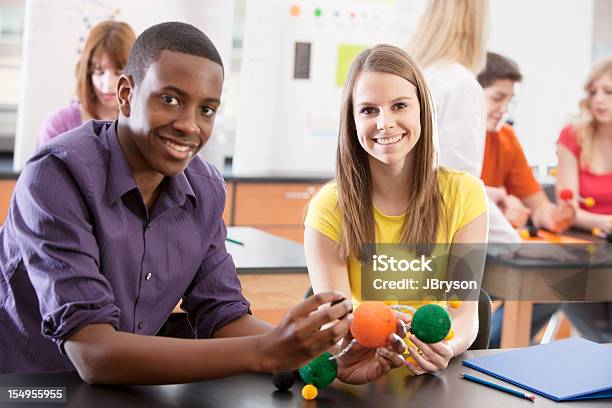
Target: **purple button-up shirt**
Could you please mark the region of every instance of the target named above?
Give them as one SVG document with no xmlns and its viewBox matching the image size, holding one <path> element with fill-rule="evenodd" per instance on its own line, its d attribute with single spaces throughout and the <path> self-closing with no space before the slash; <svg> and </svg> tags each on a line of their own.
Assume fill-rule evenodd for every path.
<svg viewBox="0 0 612 408">
<path fill-rule="evenodd" d="M 177 176 L 164 178 L 162 192 L 149 215 L 117 138 L 115 122 L 92 121 L 51 141 L 36 152 L 18 179 L 7 220 L 0 230 L 0 372 L 37 372 L 75 369 L 63 351 L 64 340 L 85 326 L 96 323 L 107 323 L 122 331 L 148 335 L 157 333 L 180 298 L 199 339 L 210 337 L 215 330 L 248 312 L 249 304 L 243 296 L 233 262 L 225 247 L 226 229 L 222 219 L 225 199 L 225 182 L 214 167 L 198 158 L 193 159 L 185 171 Z"/>
</svg>

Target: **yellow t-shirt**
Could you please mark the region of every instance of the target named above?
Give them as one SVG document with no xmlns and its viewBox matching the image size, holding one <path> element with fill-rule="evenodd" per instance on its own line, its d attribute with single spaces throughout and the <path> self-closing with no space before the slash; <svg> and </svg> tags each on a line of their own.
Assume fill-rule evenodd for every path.
<svg viewBox="0 0 612 408">
<path fill-rule="evenodd" d="M 486 195 L 482 181 L 464 172 L 448 169 L 441 169 L 438 173 L 438 178 L 440 189 L 444 202 L 444 207 L 442 213 L 445 217 L 439 228 L 437 243 L 452 243 L 456 232 L 479 216 L 487 211 L 487 202 Z M 323 187 L 311 201 L 306 215 L 305 224 L 315 229 L 339 244 L 341 238 L 342 216 L 338 203 L 338 192 L 336 182 L 331 182 Z M 375 243 L 399 243 L 406 214 L 395 216 L 385 215 L 374 206 L 375 238 Z M 353 301 L 359 304 L 361 289 L 361 263 L 357 258 L 350 257 L 348 266 L 349 278 Z"/>
</svg>

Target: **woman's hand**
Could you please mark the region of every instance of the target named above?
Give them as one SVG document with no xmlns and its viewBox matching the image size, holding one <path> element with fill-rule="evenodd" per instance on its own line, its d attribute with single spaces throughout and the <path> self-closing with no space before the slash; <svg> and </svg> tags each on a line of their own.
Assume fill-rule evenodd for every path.
<svg viewBox="0 0 612 408">
<path fill-rule="evenodd" d="M 396 332 L 391 334 L 387 345 L 374 349 L 365 347 L 357 343 L 343 356 L 338 359 L 338 379 L 346 383 L 355 384 L 363 384 L 376 380 L 394 368 L 404 365 L 405 361 L 403 355 L 406 346 L 403 340 L 407 333 L 405 323 L 408 323 L 411 319 L 410 315 L 395 311 L 397 318 L 397 327 Z M 349 333 L 343 340 L 340 351 L 353 340 Z"/>
<path fill-rule="evenodd" d="M 415 335 L 411 335 L 410 340 L 422 351 L 421 355 L 413 346 L 409 347 L 409 352 L 414 362 L 414 363 L 409 360 L 406 360 L 406 365 L 414 374 L 419 375 L 426 373 L 435 373 L 443 370 L 447 367 L 450 360 L 453 356 L 453 350 L 447 341 L 443 340 L 437 343 L 429 344 L 425 343 L 418 339 Z"/>
<path fill-rule="evenodd" d="M 574 220 L 576 213 L 575 207 L 570 203 L 566 201 L 561 201 L 556 205 L 550 202 L 541 205 L 537 207 L 533 217 L 534 225 L 538 228 L 543 228 L 556 233 L 560 233 L 569 228 Z"/>
<path fill-rule="evenodd" d="M 603 215 L 597 214 L 598 218 L 597 227 L 601 229 L 603 232 L 612 233 L 612 217 Z"/>
<path fill-rule="evenodd" d="M 347 335 L 350 324 L 353 318 L 352 312 L 352 301 L 344 300 L 335 305 L 317 310 L 322 305 L 344 299 L 343 295 L 338 292 L 323 292 L 312 296 L 292 308 L 277 327 L 273 330 L 260 336 L 256 353 L 258 361 L 255 365 L 262 372 L 273 372 L 297 369 L 331 348 Z M 321 329 L 322 326 L 335 321 L 335 324 L 327 325 L 325 329 Z"/>
</svg>

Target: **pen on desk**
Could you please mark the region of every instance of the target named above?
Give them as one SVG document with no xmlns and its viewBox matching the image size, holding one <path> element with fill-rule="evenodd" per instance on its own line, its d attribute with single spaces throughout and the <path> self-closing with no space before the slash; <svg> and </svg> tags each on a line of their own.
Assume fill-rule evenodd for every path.
<svg viewBox="0 0 612 408">
<path fill-rule="evenodd" d="M 225 240 L 232 243 L 243 246 L 246 245 L 242 242 L 228 237 L 227 236 Z"/>
<path fill-rule="evenodd" d="M 524 393 L 501 385 L 473 376 L 469 374 L 464 373 L 460 373 L 459 376 L 464 379 L 478 383 L 498 390 L 503 391 L 522 398 L 527 399 L 531 401 L 535 401 L 535 395 L 529 394 Z"/>
</svg>

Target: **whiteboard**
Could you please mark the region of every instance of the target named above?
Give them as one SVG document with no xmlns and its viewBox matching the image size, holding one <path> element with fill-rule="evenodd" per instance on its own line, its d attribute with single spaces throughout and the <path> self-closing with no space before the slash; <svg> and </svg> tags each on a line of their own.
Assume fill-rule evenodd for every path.
<svg viewBox="0 0 612 408">
<path fill-rule="evenodd" d="M 293 1 L 267 0 L 264 8 L 259 1 L 247 0 L 241 81 L 234 163 L 234 174 L 279 174 L 308 173 L 332 176 L 334 172 L 341 90 L 334 81 L 339 61 L 337 48 L 343 44 L 357 44 L 369 46 L 383 42 L 405 47 L 424 8 L 425 0 L 332 0 L 322 1 L 300 0 Z M 551 165 L 556 162 L 555 143 L 559 133 L 571 114 L 577 112 L 578 101 L 583 97 L 582 86 L 592 62 L 593 0 L 491 0 L 488 49 L 516 59 L 524 75 L 513 116 L 516 130 L 531 165 Z M 310 78 L 294 79 L 295 43 L 310 43 Z M 292 6 L 300 8 L 297 15 L 292 14 Z"/>
<path fill-rule="evenodd" d="M 239 104 L 233 168 L 234 175 L 305 174 L 331 176 L 334 171 L 342 82 L 338 83 L 339 70 L 344 76 L 348 67 L 344 51 L 353 47 L 366 48 L 382 42 L 404 47 L 424 5 L 424 0 L 353 0 L 301 1 L 267 0 L 265 8 L 257 1 L 247 0 Z M 299 44 L 310 44 L 310 68 L 308 78 L 296 77 L 296 55 Z"/>
<path fill-rule="evenodd" d="M 169 21 L 179 21 L 191 24 L 199 28 L 209 36 L 221 54 L 226 73 L 230 73 L 234 0 L 198 0 L 132 0 L 128 1 L 112 0 L 28 0 L 26 4 L 22 59 L 22 84 L 18 110 L 14 160 L 14 171 L 20 171 L 34 150 L 43 120 L 57 110 L 68 105 L 75 97 L 74 91 L 75 83 L 74 73 L 80 50 L 91 27 L 101 21 L 112 18 L 129 24 L 137 35 L 153 24 Z"/>
</svg>

